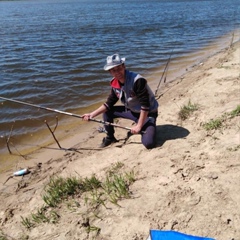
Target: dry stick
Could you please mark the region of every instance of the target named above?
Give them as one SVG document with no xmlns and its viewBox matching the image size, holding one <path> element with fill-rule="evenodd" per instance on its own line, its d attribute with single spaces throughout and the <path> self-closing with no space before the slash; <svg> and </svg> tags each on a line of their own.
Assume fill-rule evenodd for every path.
<svg viewBox="0 0 240 240">
<path fill-rule="evenodd" d="M 58 117 L 56 115 L 56 124 L 54 129 L 53 132 L 55 132 L 56 128 L 57 130 L 58 122 Z"/>
<path fill-rule="evenodd" d="M 231 42 L 229 48 L 231 48 L 233 44 L 234 38 L 234 33 L 233 31 Z"/>
<path fill-rule="evenodd" d="M 226 48 L 228 53 L 229 53 L 229 52 L 232 48 L 234 40 L 234 33 L 233 31 L 232 36 L 229 47 Z"/>
<path fill-rule="evenodd" d="M 54 139 L 58 145 L 59 148 L 61 149 L 62 148 L 55 136 L 54 133 L 54 132 L 56 129 L 58 122 L 58 120 L 55 127 L 53 131 L 52 130 L 48 124 L 46 120 L 43 122 L 45 122 Z M 56 118 L 57 120 L 57 117 Z"/>
<path fill-rule="evenodd" d="M 9 179 L 13 178 L 13 176 L 9 176 L 3 184 L 4 185 Z"/>
<path fill-rule="evenodd" d="M 11 155 L 12 153 L 10 149 L 9 142 L 12 134 L 13 128 L 14 125 L 12 125 L 10 133 L 7 139 L 6 140 L 8 150 Z"/>
<path fill-rule="evenodd" d="M 12 125 L 10 133 L 7 139 L 6 140 L 8 150 L 11 155 L 12 153 L 12 151 L 10 149 L 9 142 L 12 134 L 13 128 L 14 125 Z M 19 152 L 16 147 L 12 144 L 15 149 L 20 156 L 23 157 L 26 161 L 26 157 Z"/>
</svg>

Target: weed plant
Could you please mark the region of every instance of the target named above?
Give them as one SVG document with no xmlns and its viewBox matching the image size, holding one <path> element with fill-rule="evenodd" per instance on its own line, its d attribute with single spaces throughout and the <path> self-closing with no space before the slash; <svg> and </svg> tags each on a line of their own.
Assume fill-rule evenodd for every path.
<svg viewBox="0 0 240 240">
<path fill-rule="evenodd" d="M 229 113 L 230 117 L 233 118 L 237 116 L 240 116 L 240 105 L 239 105 L 235 108 L 237 109 L 235 109 Z"/>
<path fill-rule="evenodd" d="M 223 120 L 221 118 L 217 118 L 219 119 L 211 120 L 207 123 L 203 124 L 204 129 L 208 131 L 209 130 L 215 130 L 221 127 L 222 125 Z"/>
<path fill-rule="evenodd" d="M 3 233 L 1 229 L 0 230 L 0 240 L 8 240 L 4 233 Z"/>
<path fill-rule="evenodd" d="M 23 226 L 30 229 L 36 226 L 36 224 L 47 223 L 57 223 L 61 216 L 53 209 L 58 209 L 61 203 L 65 200 L 67 208 L 71 211 L 81 207 L 76 199 L 82 198 L 87 206 L 86 214 L 90 217 L 89 214 L 94 217 L 99 218 L 99 207 L 102 206 L 106 207 L 107 201 L 119 206 L 118 201 L 125 198 L 130 198 L 131 194 L 129 188 L 132 183 L 136 180 L 134 171 L 119 173 L 122 169 L 124 165 L 119 162 L 106 172 L 106 178 L 102 181 L 94 175 L 92 177 L 83 179 L 74 177 L 63 178 L 61 177 L 55 177 L 51 178 L 49 183 L 45 187 L 45 192 L 42 197 L 46 205 L 38 209 L 36 213 L 32 213 L 30 218 L 25 218 L 21 217 Z M 89 224 L 85 227 L 87 232 L 95 231 L 97 236 L 100 232 L 100 228 Z"/>
<path fill-rule="evenodd" d="M 54 177 L 53 179 L 52 177 L 49 183 L 45 188 L 45 190 L 46 194 L 42 196 L 44 201 L 49 207 L 55 207 L 61 202 L 69 196 L 72 196 L 78 192 L 80 192 L 79 191 L 81 187 L 81 182 L 75 177 L 70 178 L 70 177 L 65 179 L 61 177 Z"/>
<path fill-rule="evenodd" d="M 43 207 L 39 209 L 38 210 L 36 214 L 34 214 L 32 213 L 31 215 L 34 222 L 38 223 L 42 223 L 46 222 L 49 223 L 50 221 L 50 220 L 46 215 L 46 210 L 48 210 L 44 207 Z"/>
<path fill-rule="evenodd" d="M 181 107 L 180 111 L 179 111 L 178 115 L 181 120 L 186 120 L 194 111 L 198 110 L 199 106 L 196 104 L 191 103 L 190 99 L 188 103 L 188 104 Z"/>
<path fill-rule="evenodd" d="M 113 165 L 110 169 L 108 169 L 106 174 L 109 176 L 113 175 L 120 172 L 124 165 L 123 163 L 119 162 L 118 162 L 114 164 Z"/>
<path fill-rule="evenodd" d="M 226 121 L 228 117 L 233 118 L 239 116 L 240 116 L 240 106 L 239 104 L 236 108 L 229 113 L 225 113 L 220 117 L 216 119 L 213 119 L 208 122 L 204 124 L 203 125 L 204 129 L 208 131 L 209 130 L 216 130 L 222 127 L 224 122 Z"/>
<path fill-rule="evenodd" d="M 21 220 L 22 218 L 21 222 L 23 226 L 27 229 L 30 229 L 34 227 L 35 226 L 33 222 L 34 221 L 29 220 L 31 219 L 26 217 L 27 218 L 25 218 L 21 216 Z"/>
<path fill-rule="evenodd" d="M 6 237 L 2 235 L 0 235 L 0 240 L 8 240 L 7 237 Z"/>
</svg>

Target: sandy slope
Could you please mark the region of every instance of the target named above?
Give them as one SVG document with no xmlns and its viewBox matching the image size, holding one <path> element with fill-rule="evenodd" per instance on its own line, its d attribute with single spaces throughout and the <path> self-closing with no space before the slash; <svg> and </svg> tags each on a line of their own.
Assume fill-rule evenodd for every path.
<svg viewBox="0 0 240 240">
<path fill-rule="evenodd" d="M 160 105 L 157 125 L 158 145 L 155 149 L 147 150 L 140 143 L 140 135 L 131 136 L 125 143 L 126 131 L 118 128 L 116 137 L 121 141 L 103 150 L 95 148 L 104 136 L 96 131 L 96 125 L 92 125 L 92 132 L 86 131 L 85 140 L 80 142 L 77 135 L 60 144 L 66 148 L 73 147 L 78 151 L 70 151 L 49 149 L 30 156 L 31 162 L 31 174 L 18 178 L 11 179 L 4 185 L 2 184 L 10 173 L 2 174 L 1 182 L 0 228 L 8 239 L 93 239 L 94 231 L 87 234 L 83 225 L 86 214 L 86 207 L 81 197 L 75 198 L 80 204 L 69 210 L 64 203 L 56 210 L 60 216 L 58 224 L 48 223 L 42 223 L 28 231 L 21 223 L 21 217 L 28 217 L 43 205 L 42 195 L 44 186 L 52 175 L 89 177 L 93 174 L 100 178 L 104 178 L 107 169 L 119 162 L 123 163 L 123 171 L 135 171 L 137 180 L 130 187 L 132 198 L 119 201 L 120 207 L 109 203 L 104 207 L 99 208 L 99 219 L 88 214 L 91 226 L 96 226 L 101 229 L 100 234 L 96 239 L 112 240 L 145 240 L 150 229 L 174 230 L 193 235 L 210 237 L 220 240 L 240 240 L 240 116 L 233 118 L 227 117 L 220 129 L 207 131 L 203 128 L 203 124 L 212 119 L 216 119 L 233 110 L 240 104 L 240 54 L 239 41 L 231 47 L 215 54 L 180 78 L 166 86 L 162 90 L 163 94 L 159 100 Z M 194 104 L 198 104 L 200 108 L 187 119 L 182 121 L 177 117 L 181 107 L 190 101 Z M 129 126 L 129 122 L 120 121 L 123 126 Z M 28 166 L 30 161 L 24 161 L 21 166 Z"/>
</svg>

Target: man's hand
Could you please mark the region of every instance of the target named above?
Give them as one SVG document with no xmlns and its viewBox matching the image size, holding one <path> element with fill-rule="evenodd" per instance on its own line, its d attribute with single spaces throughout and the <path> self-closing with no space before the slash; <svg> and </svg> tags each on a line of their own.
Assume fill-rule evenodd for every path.
<svg viewBox="0 0 240 240">
<path fill-rule="evenodd" d="M 82 119 L 86 121 L 89 121 L 92 117 L 91 118 L 91 113 L 87 113 L 87 114 L 82 115 Z"/>
<path fill-rule="evenodd" d="M 92 112 L 90 113 L 83 114 L 82 117 L 83 120 L 88 121 L 94 118 L 100 114 L 106 112 L 107 109 L 106 109 L 105 105 L 101 105 L 101 106 Z"/>
<path fill-rule="evenodd" d="M 132 134 L 136 134 L 140 133 L 142 127 L 138 125 L 135 126 L 131 128 L 131 132 Z"/>
<path fill-rule="evenodd" d="M 146 121 L 148 115 L 148 111 L 145 111 L 141 110 L 140 115 L 138 121 L 138 122 L 135 126 L 131 128 L 131 132 L 132 134 L 136 134 L 140 133 L 142 128 Z"/>
</svg>

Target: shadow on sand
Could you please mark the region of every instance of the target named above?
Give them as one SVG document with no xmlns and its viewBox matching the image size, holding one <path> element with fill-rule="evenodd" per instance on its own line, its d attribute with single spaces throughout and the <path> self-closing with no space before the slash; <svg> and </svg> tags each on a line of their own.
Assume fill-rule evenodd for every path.
<svg viewBox="0 0 240 240">
<path fill-rule="evenodd" d="M 168 124 L 167 125 L 163 125 L 157 126 L 157 147 L 159 147 L 163 145 L 167 140 L 172 140 L 180 138 L 184 138 L 189 135 L 190 132 L 186 129 L 182 127 L 174 125 Z"/>
</svg>

